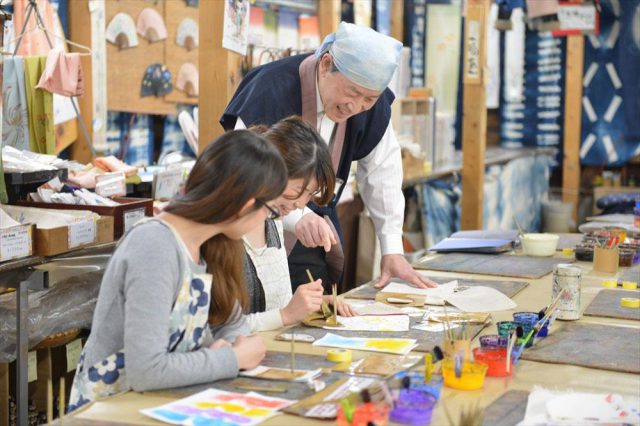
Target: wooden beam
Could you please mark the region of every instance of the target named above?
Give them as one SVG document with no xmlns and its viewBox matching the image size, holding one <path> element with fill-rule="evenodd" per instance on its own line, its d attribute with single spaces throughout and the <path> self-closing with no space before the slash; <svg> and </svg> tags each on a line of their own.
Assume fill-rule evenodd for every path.
<svg viewBox="0 0 640 426">
<path fill-rule="evenodd" d="M 91 19 L 89 9 L 89 2 L 83 1 L 72 1 L 68 3 L 69 29 L 70 39 L 77 43 L 87 46 L 92 46 Z M 80 56 L 83 70 L 84 84 L 84 96 L 75 99 L 76 104 L 82 115 L 82 118 L 90 138 L 93 133 L 93 109 L 92 78 L 92 56 Z M 82 163 L 88 163 L 92 161 L 92 155 L 89 149 L 88 144 L 82 132 L 78 132 L 78 136 L 75 143 L 71 144 L 71 159 L 75 160 Z M 77 50 L 72 46 L 70 46 L 72 50 Z"/>
<path fill-rule="evenodd" d="M 341 19 L 341 4 L 340 0 L 318 0 L 317 4 L 317 8 L 320 30 L 321 40 L 328 35 L 336 32 Z"/>
<path fill-rule="evenodd" d="M 563 202 L 574 202 L 573 218 L 576 220 L 580 186 L 580 157 L 579 157 L 581 138 L 582 101 L 584 54 L 584 35 L 569 35 L 567 39 L 565 97 L 563 152 L 562 185 Z"/>
<path fill-rule="evenodd" d="M 464 49 L 463 78 L 464 89 L 463 102 L 462 143 L 463 155 L 462 182 L 462 208 L 461 229 L 466 230 L 483 229 L 483 200 L 485 165 L 485 158 L 487 126 L 486 91 L 486 17 L 489 11 L 490 4 L 489 0 L 468 0 L 464 34 Z"/>
<path fill-rule="evenodd" d="M 200 84 L 199 107 L 199 151 L 202 152 L 206 146 L 225 132 L 219 121 L 241 78 L 239 74 L 241 56 L 222 47 L 224 20 L 225 1 L 201 1 L 199 5 L 199 66 Z"/>
<path fill-rule="evenodd" d="M 401 42 L 404 42 L 404 0 L 391 0 L 391 36 Z"/>
</svg>

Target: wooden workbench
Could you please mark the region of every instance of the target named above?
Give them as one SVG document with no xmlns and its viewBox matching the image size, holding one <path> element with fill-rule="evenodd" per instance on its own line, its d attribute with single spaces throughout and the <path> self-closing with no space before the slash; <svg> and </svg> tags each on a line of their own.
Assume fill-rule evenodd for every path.
<svg viewBox="0 0 640 426">
<path fill-rule="evenodd" d="M 458 391 L 444 387 L 432 421 L 433 426 L 448 424 L 443 406 L 451 413 L 458 413 L 460 409 L 469 407 L 479 401 L 481 405 L 487 406 L 509 390 L 530 391 L 535 384 L 552 389 L 571 389 L 575 391 L 598 392 L 615 392 L 631 398 L 640 399 L 640 375 L 614 372 L 567 365 L 547 364 L 522 360 L 516 366 L 515 375 L 511 378 L 499 378 L 487 377 L 482 391 Z M 165 396 L 157 396 L 152 393 L 129 392 L 94 403 L 85 409 L 64 418 L 64 424 L 69 425 L 83 424 L 93 425 L 124 424 L 156 425 L 162 424 L 139 413 L 140 409 L 157 406 L 172 401 Z M 550 302 L 552 284 L 552 273 L 537 280 L 525 280 L 532 284 L 515 296 L 518 311 L 537 311 Z M 582 310 L 586 308 L 601 288 L 601 281 L 612 276 L 591 272 L 591 263 L 577 262 L 584 270 L 582 281 Z M 287 415 L 281 415 L 268 420 L 265 425 L 287 425 L 336 424 L 332 421 L 322 421 Z M 629 326 L 637 336 L 635 338 L 640 342 L 640 322 L 592 317 L 583 317 L 579 322 Z M 289 343 L 274 341 L 277 332 L 263 332 L 269 350 L 287 352 L 289 347 Z M 325 356 L 326 348 L 314 347 L 309 344 L 296 343 L 297 352 Z M 493 313 L 494 321 L 511 319 L 513 311 Z M 496 334 L 495 324 L 484 329 L 483 334 Z M 429 275 L 438 276 L 452 276 L 452 273 L 437 273 L 429 271 Z M 551 332 L 566 323 L 556 321 Z M 354 352 L 354 359 L 367 354 L 362 352 Z M 640 364 L 640 352 L 628 355 L 637 358 Z M 489 278 L 485 276 L 467 275 L 472 278 Z M 475 340 L 473 346 L 479 345 Z"/>
</svg>

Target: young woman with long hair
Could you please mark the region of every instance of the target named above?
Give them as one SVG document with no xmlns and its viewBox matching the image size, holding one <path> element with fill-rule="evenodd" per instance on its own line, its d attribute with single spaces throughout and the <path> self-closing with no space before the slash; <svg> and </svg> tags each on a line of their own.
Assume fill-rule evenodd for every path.
<svg viewBox="0 0 640 426">
<path fill-rule="evenodd" d="M 245 274 L 249 296 L 248 320 L 253 332 L 275 329 L 299 322 L 311 313 L 320 310 L 322 300 L 331 303 L 331 297 L 323 294 L 323 283 L 319 279 L 312 283 L 292 283 L 290 277 L 285 249 L 282 221 L 277 219 L 306 206 L 308 202 L 312 201 L 319 205 L 325 205 L 330 202 L 334 194 L 335 178 L 327 145 L 316 131 L 299 117 L 293 116 L 279 121 L 269 128 L 265 126 L 255 126 L 249 129 L 260 134 L 276 146 L 283 158 L 287 167 L 288 179 L 286 190 L 272 203 L 275 207 L 273 214 L 263 224 L 245 235 L 244 240 L 246 253 L 245 262 Z M 351 316 L 357 313 L 339 298 L 338 308 L 339 314 Z M 292 294 L 292 284 L 297 288 Z M 332 283 L 325 283 L 328 287 Z"/>
<path fill-rule="evenodd" d="M 112 257 L 103 277 L 90 335 L 78 365 L 70 399 L 70 410 L 101 397 L 127 390 L 141 391 L 190 385 L 237 376 L 238 370 L 257 367 L 267 350 L 259 336 L 244 337 L 250 333 L 243 312 L 247 299 L 243 273 L 243 235 L 265 221 L 274 201 L 285 189 L 287 181 L 285 165 L 277 149 L 262 137 L 251 131 L 229 131 L 207 147 L 197 160 L 187 180 L 183 194 L 176 196 L 159 216 L 139 222 L 122 239 Z"/>
</svg>

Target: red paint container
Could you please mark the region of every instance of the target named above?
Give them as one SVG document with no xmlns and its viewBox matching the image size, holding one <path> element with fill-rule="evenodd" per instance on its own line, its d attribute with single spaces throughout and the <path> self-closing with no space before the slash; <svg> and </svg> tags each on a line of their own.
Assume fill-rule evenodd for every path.
<svg viewBox="0 0 640 426">
<path fill-rule="evenodd" d="M 490 348 L 475 348 L 473 351 L 475 361 L 488 365 L 487 376 L 498 377 L 511 376 L 513 373 L 514 367 L 511 361 L 510 371 L 507 373 L 506 369 L 507 365 L 506 356 L 507 358 L 507 350 L 504 348 L 488 349 Z"/>
</svg>

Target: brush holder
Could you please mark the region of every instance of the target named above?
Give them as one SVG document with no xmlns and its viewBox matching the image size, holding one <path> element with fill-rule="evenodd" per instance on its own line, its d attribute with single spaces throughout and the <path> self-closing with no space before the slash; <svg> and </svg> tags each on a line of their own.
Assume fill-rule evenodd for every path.
<svg viewBox="0 0 640 426">
<path fill-rule="evenodd" d="M 420 426 L 425 426 L 431 424 L 433 410 L 436 404 L 437 400 L 432 394 L 409 388 L 400 390 L 395 406 L 390 412 L 389 420 L 395 424 L 401 425 Z"/>
<path fill-rule="evenodd" d="M 464 354 L 464 359 L 471 359 L 471 340 L 455 340 L 451 341 L 449 340 L 445 340 L 442 346 L 445 357 L 452 358 L 456 354 L 462 351 Z"/>
</svg>

